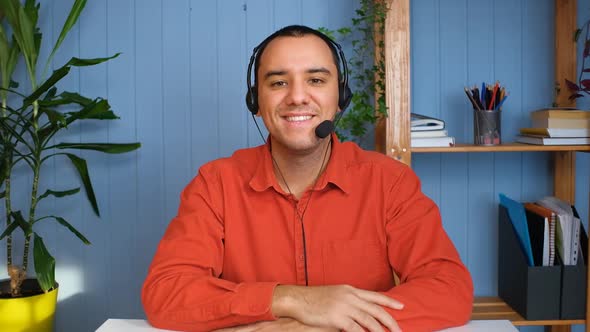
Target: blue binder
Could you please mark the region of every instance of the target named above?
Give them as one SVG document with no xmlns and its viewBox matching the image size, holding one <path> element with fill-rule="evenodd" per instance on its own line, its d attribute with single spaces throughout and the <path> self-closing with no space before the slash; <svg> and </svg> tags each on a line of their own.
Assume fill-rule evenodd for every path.
<svg viewBox="0 0 590 332">
<path fill-rule="evenodd" d="M 503 194 L 499 194 L 500 204 L 506 208 L 515 231 L 518 236 L 520 244 L 529 266 L 534 266 L 534 262 L 531 245 L 525 209 L 523 204 L 520 203 L 509 198 Z"/>
</svg>

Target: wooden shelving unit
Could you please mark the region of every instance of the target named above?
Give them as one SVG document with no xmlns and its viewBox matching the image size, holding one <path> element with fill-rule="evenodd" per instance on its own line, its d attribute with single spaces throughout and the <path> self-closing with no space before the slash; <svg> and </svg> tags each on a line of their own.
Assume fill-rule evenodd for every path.
<svg viewBox="0 0 590 332">
<path fill-rule="evenodd" d="M 566 151 L 590 151 L 590 145 L 575 145 L 553 146 L 532 145 L 516 143 L 507 143 L 502 145 L 490 146 L 480 146 L 468 144 L 458 144 L 452 147 L 428 147 L 412 148 L 411 153 L 432 153 L 439 152 L 450 153 L 455 152 L 459 153 L 472 152 L 536 152 L 543 151 L 547 152 Z"/>
<path fill-rule="evenodd" d="M 498 297 L 477 297 L 474 303 L 474 309 L 472 315 L 472 319 L 477 320 L 504 319 L 509 319 L 515 326 L 550 325 L 559 326 L 579 324 L 584 324 L 586 320 L 539 320 L 531 321 L 525 319 L 517 313 L 508 305 Z"/>
<path fill-rule="evenodd" d="M 411 166 L 411 153 L 463 153 L 486 152 L 526 152 L 543 151 L 552 153 L 554 166 L 554 196 L 573 203 L 575 190 L 575 155 L 577 151 L 590 152 L 590 146 L 541 146 L 513 143 L 509 143 L 496 146 L 477 146 L 466 144 L 458 144 L 454 147 L 430 148 L 410 148 L 410 0 L 374 0 L 388 2 L 389 8 L 383 36 L 375 36 L 379 40 L 383 40 L 385 44 L 386 88 L 386 102 L 388 109 L 388 117 L 380 120 L 376 126 L 376 150 Z M 563 83 L 565 78 L 576 79 L 576 45 L 571 36 L 576 29 L 577 15 L 576 0 L 555 0 L 555 80 Z M 587 305 L 586 320 L 553 320 L 533 321 L 525 320 L 498 297 L 478 297 L 475 301 L 471 319 L 510 319 L 516 326 L 533 325 L 544 325 L 549 332 L 569 332 L 572 324 L 584 324 L 590 316 L 590 306 Z M 556 97 L 560 106 L 575 106 L 573 101 L 568 100 L 566 90 Z M 590 287 L 587 287 L 587 304 L 590 297 Z M 590 324 L 586 324 L 586 332 L 590 332 Z M 590 286 L 590 273 L 586 284 Z"/>
</svg>

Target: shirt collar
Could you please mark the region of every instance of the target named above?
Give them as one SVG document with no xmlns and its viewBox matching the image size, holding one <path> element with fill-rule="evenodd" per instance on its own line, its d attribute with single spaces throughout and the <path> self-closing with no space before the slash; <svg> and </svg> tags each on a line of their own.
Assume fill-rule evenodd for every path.
<svg viewBox="0 0 590 332">
<path fill-rule="evenodd" d="M 335 133 L 331 133 L 332 146 L 331 153 L 327 167 L 321 175 L 315 187 L 319 190 L 324 190 L 328 184 L 334 185 L 345 193 L 349 193 L 350 187 L 350 182 L 347 175 L 349 165 L 348 161 L 350 160 L 349 151 L 338 139 Z M 273 163 L 270 150 L 270 136 L 265 145 L 257 147 L 259 150 L 258 165 L 249 183 L 250 187 L 257 191 L 263 191 L 272 187 L 278 192 L 283 192 L 274 174 Z"/>
</svg>

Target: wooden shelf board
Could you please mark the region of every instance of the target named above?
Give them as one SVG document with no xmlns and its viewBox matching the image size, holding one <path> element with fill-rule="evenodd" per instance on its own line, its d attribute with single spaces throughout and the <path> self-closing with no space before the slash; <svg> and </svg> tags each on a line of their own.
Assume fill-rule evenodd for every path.
<svg viewBox="0 0 590 332">
<path fill-rule="evenodd" d="M 537 326 L 544 325 L 548 326 L 563 325 L 584 324 L 586 320 L 536 320 L 532 321 L 525 319 L 517 313 L 508 305 L 504 301 L 497 297 L 475 297 L 471 320 L 483 320 L 506 319 L 511 321 L 516 326 Z"/>
<path fill-rule="evenodd" d="M 452 147 L 417 147 L 411 148 L 412 153 L 450 152 L 516 152 L 539 151 L 590 151 L 590 145 L 554 145 L 550 146 L 540 145 L 535 145 L 516 143 L 504 143 L 504 144 L 492 146 L 480 146 L 469 144 L 457 144 Z"/>
</svg>

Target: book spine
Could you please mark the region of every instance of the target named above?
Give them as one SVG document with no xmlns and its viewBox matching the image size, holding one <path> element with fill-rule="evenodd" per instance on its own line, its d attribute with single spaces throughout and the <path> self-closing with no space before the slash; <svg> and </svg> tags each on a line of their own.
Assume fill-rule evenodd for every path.
<svg viewBox="0 0 590 332">
<path fill-rule="evenodd" d="M 550 218 L 549 235 L 549 244 L 550 248 L 549 261 L 549 266 L 553 266 L 555 263 L 555 235 L 556 217 L 554 213 L 552 213 Z"/>
</svg>

